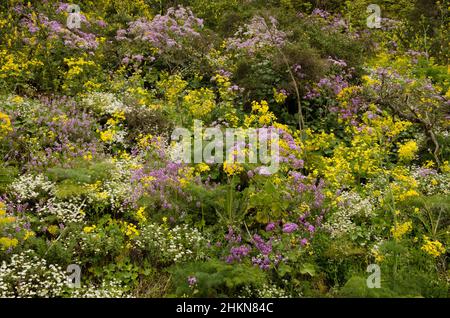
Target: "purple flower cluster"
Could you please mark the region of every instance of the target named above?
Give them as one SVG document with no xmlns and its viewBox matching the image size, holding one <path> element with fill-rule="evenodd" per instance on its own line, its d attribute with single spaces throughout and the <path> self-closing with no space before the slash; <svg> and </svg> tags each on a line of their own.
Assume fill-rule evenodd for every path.
<svg viewBox="0 0 450 318">
<path fill-rule="evenodd" d="M 251 249 L 249 246 L 245 245 L 240 245 L 242 246 L 232 247 L 230 250 L 230 256 L 229 254 L 226 258 L 226 262 L 229 263 L 237 262 L 241 262 L 243 258 L 247 256 L 250 253 Z"/>
<path fill-rule="evenodd" d="M 88 114 L 79 110 L 74 102 L 64 98 L 54 99 L 45 97 L 40 99 L 40 107 L 33 108 L 26 116 L 34 119 L 33 123 L 27 122 L 22 122 L 24 114 L 17 112 L 10 114 L 13 122 L 20 123 L 20 125 L 16 125 L 16 130 L 12 133 L 7 145 L 10 149 L 5 159 L 12 160 L 19 157 L 26 168 L 37 167 L 46 167 L 51 165 L 66 164 L 66 166 L 71 159 L 83 157 L 87 152 L 94 156 L 101 151 L 101 147 L 95 133 L 96 124 L 94 119 Z M 28 135 L 30 131 L 34 131 L 29 125 L 36 125 L 42 128 L 35 133 L 35 137 L 39 138 L 40 142 L 32 147 L 28 148 L 26 153 L 23 148 L 19 151 L 17 147 L 23 137 Z"/>
<path fill-rule="evenodd" d="M 180 6 L 177 8 L 169 8 L 165 15 L 157 15 L 150 22 L 143 18 L 130 23 L 127 30 L 122 29 L 117 31 L 116 38 L 119 41 L 129 41 L 136 40 L 150 43 L 153 47 L 157 48 L 161 51 L 165 51 L 174 48 L 181 48 L 181 42 L 200 36 L 199 30 L 203 28 L 203 20 L 195 17 L 190 9 Z"/>
<path fill-rule="evenodd" d="M 298 225 L 294 223 L 285 223 L 283 226 L 282 231 L 285 233 L 292 233 L 298 229 Z"/>
<path fill-rule="evenodd" d="M 41 30 L 46 30 L 47 40 L 61 40 L 64 45 L 72 49 L 93 50 L 98 48 L 97 38 L 95 34 L 82 31 L 78 29 L 70 30 L 58 21 L 56 20 L 50 20 L 46 15 L 39 13 L 35 19 L 32 13 L 26 13 L 21 20 L 21 26 L 27 29 L 32 35 Z M 91 26 L 87 19 L 83 14 L 79 13 L 80 18 L 80 22 L 87 26 Z M 59 13 L 65 11 L 68 5 L 67 3 L 61 3 L 56 12 Z M 24 38 L 24 42 L 29 42 L 29 39 Z"/>
<path fill-rule="evenodd" d="M 272 231 L 276 228 L 276 224 L 271 222 L 272 223 L 267 224 L 266 228 L 264 229 L 268 232 Z"/>
<path fill-rule="evenodd" d="M 287 37 L 286 33 L 278 29 L 278 23 L 276 19 L 270 16 L 270 24 L 262 17 L 256 16 L 252 18 L 251 22 L 238 30 L 233 37 L 227 40 L 228 49 L 238 50 L 242 50 L 250 54 L 254 54 L 259 49 L 266 47 L 280 47 L 284 46 Z"/>
<path fill-rule="evenodd" d="M 252 257 L 252 261 L 253 265 L 258 266 L 260 269 L 267 270 L 270 268 L 271 262 L 268 256 L 267 255 L 263 255 L 263 256 L 256 257 Z"/>
<path fill-rule="evenodd" d="M 257 248 L 263 255 L 267 255 L 271 253 L 272 251 L 272 247 L 271 240 L 268 241 L 270 242 L 265 242 L 259 235 L 255 234 L 253 236 L 253 240 Z"/>
<path fill-rule="evenodd" d="M 228 228 L 228 232 L 225 236 L 225 240 L 232 244 L 235 243 L 240 243 L 242 239 L 240 234 L 236 234 L 233 229 L 234 228 L 230 227 Z"/>
</svg>

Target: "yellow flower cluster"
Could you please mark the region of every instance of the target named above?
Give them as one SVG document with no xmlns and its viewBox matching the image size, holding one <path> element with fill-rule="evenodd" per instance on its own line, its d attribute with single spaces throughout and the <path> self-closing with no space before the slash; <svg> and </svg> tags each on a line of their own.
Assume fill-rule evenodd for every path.
<svg viewBox="0 0 450 318">
<path fill-rule="evenodd" d="M 199 173 L 201 173 L 210 171 L 210 168 L 208 164 L 204 163 L 200 163 L 198 164 L 197 164 L 196 168 Z"/>
<path fill-rule="evenodd" d="M 243 166 L 237 163 L 228 163 L 226 160 L 223 164 L 223 168 L 225 172 L 228 176 L 232 176 L 238 174 L 244 170 Z"/>
<path fill-rule="evenodd" d="M 131 87 L 127 89 L 127 93 L 128 93 L 133 97 L 137 99 L 137 103 L 142 106 L 146 106 L 147 105 L 153 110 L 159 109 L 161 107 L 159 104 L 155 104 L 151 102 L 153 96 L 152 95 L 149 91 L 142 87 L 133 88 L 135 87 Z"/>
<path fill-rule="evenodd" d="M 54 225 L 50 225 L 47 229 L 48 232 L 53 236 L 55 236 L 58 232 L 58 226 Z"/>
<path fill-rule="evenodd" d="M 412 140 L 410 141 L 409 141 L 404 144 L 399 145 L 398 154 L 400 161 L 407 162 L 408 162 L 414 159 L 418 150 L 418 147 L 416 142 Z"/>
<path fill-rule="evenodd" d="M 180 95 L 184 90 L 188 84 L 187 82 L 182 79 L 180 75 L 174 75 L 170 76 L 166 73 L 161 74 L 162 79 L 156 83 L 157 88 L 163 91 L 166 99 L 168 101 L 171 103 L 175 103 Z"/>
<path fill-rule="evenodd" d="M 244 122 L 245 126 L 250 127 L 256 124 L 260 126 L 267 126 L 276 120 L 276 116 L 271 112 L 269 110 L 269 106 L 266 100 L 262 100 L 259 104 L 256 100 L 252 102 L 252 113 L 249 117 L 246 114 Z"/>
<path fill-rule="evenodd" d="M 95 231 L 96 227 L 96 225 L 91 225 L 93 226 L 87 226 L 83 228 L 83 232 L 87 234 L 91 233 L 91 232 Z"/>
<path fill-rule="evenodd" d="M 122 232 L 127 236 L 130 238 L 132 238 L 138 236 L 139 236 L 140 233 L 135 224 L 129 223 L 125 221 L 120 221 L 120 222 L 122 226 Z"/>
<path fill-rule="evenodd" d="M 194 177 L 194 173 L 195 169 L 194 167 L 186 167 L 178 170 L 179 180 L 181 187 L 185 187 L 186 186 L 192 181 Z"/>
<path fill-rule="evenodd" d="M 391 228 L 391 232 L 393 236 L 396 240 L 399 240 L 412 229 L 412 224 L 411 220 L 400 224 L 395 222 L 395 226 Z"/>
<path fill-rule="evenodd" d="M 145 209 L 144 207 L 140 207 L 136 212 L 136 217 L 137 221 L 141 224 L 146 222 L 147 220 L 147 218 L 145 214 Z"/>
<path fill-rule="evenodd" d="M 273 92 L 275 101 L 279 104 L 283 104 L 288 96 L 283 93 L 284 92 L 279 92 L 274 88 L 273 87 Z"/>
<path fill-rule="evenodd" d="M 5 206 L 3 202 L 0 202 L 0 230 L 1 230 L 5 227 L 14 223 L 16 219 L 14 217 L 10 217 L 6 215 L 6 213 Z M 17 246 L 18 242 L 19 241 L 15 238 L 5 237 L 0 237 L 0 249 L 2 250 L 6 250 L 13 247 Z"/>
<path fill-rule="evenodd" d="M 12 127 L 10 119 L 8 115 L 4 113 L 0 112 L 0 140 L 10 132 L 12 131 Z"/>
<path fill-rule="evenodd" d="M 230 92 L 229 88 L 231 87 L 231 83 L 228 77 L 223 76 L 219 74 L 216 74 L 214 78 L 216 83 L 219 88 L 219 92 L 223 100 L 224 99 L 229 99 L 227 98 Z"/>
<path fill-rule="evenodd" d="M 103 142 L 107 143 L 111 143 L 114 139 L 115 134 L 114 130 L 109 129 L 101 132 L 100 133 L 100 138 Z"/>
<path fill-rule="evenodd" d="M 115 112 L 112 116 L 112 118 L 107 119 L 106 126 L 109 128 L 105 130 L 100 132 L 100 140 L 106 143 L 112 143 L 115 139 L 118 128 L 119 127 L 117 127 L 120 122 L 125 120 L 125 115 L 123 111 L 119 112 Z"/>
<path fill-rule="evenodd" d="M 146 176 L 144 177 L 139 181 L 142 183 L 142 184 L 144 188 L 149 188 L 152 184 L 155 179 L 156 181 L 156 178 L 152 176 Z"/>
<path fill-rule="evenodd" d="M 206 88 L 200 88 L 202 89 L 194 90 L 190 91 L 187 95 L 185 95 L 183 100 L 185 105 L 188 109 L 191 114 L 196 118 L 202 118 L 208 115 L 214 109 L 216 105 L 215 100 L 215 96 L 214 92 L 210 89 Z"/>
<path fill-rule="evenodd" d="M 64 61 L 69 68 L 69 69 L 66 73 L 66 78 L 68 79 L 72 79 L 79 75 L 84 71 L 83 67 L 88 66 L 96 66 L 95 62 L 91 61 L 87 61 L 82 57 L 81 57 L 77 59 L 75 58 L 64 58 Z"/>
<path fill-rule="evenodd" d="M 314 132 L 312 129 L 308 128 L 304 130 L 308 138 L 304 141 L 304 150 L 308 151 L 313 151 L 324 150 L 329 149 L 335 139 L 335 136 L 333 132 L 329 134 L 323 131 L 319 132 Z"/>
<path fill-rule="evenodd" d="M 368 112 L 364 116 L 364 120 L 366 124 L 371 127 L 366 128 L 369 130 L 374 130 L 378 134 L 373 137 L 383 138 L 387 137 L 392 138 L 396 137 L 402 132 L 406 131 L 412 124 L 412 123 L 408 121 L 396 120 L 391 116 L 384 114 L 371 119 L 368 118 Z M 371 110 L 374 111 L 376 105 L 371 105 Z"/>
<path fill-rule="evenodd" d="M 379 263 L 381 263 L 384 259 L 384 255 L 382 255 L 378 248 L 374 248 L 371 250 L 371 254 L 372 253 L 374 257 L 376 262 Z"/>
<path fill-rule="evenodd" d="M 393 170 L 391 174 L 395 181 L 391 183 L 391 187 L 394 198 L 401 202 L 409 198 L 419 196 L 419 194 L 417 191 L 418 187 L 418 183 L 413 177 L 408 175 L 406 169 L 402 169 L 399 167 Z"/>
<path fill-rule="evenodd" d="M 32 73 L 30 69 L 33 67 L 38 67 L 43 65 L 43 63 L 35 59 L 30 59 L 22 54 L 14 56 L 15 55 L 11 54 L 6 50 L 0 50 L 0 79 L 4 78 L 15 77 L 19 77 L 25 75 L 30 76 Z"/>
<path fill-rule="evenodd" d="M 101 190 L 102 184 L 102 182 L 100 181 L 95 182 L 97 183 L 85 185 L 87 186 L 86 187 L 90 196 L 96 200 L 101 201 L 107 200 L 109 197 L 109 196 L 108 192 L 104 191 Z"/>
<path fill-rule="evenodd" d="M 430 240 L 428 236 L 424 236 L 424 243 L 421 248 L 421 250 L 432 256 L 436 258 L 437 257 L 444 253 L 445 253 L 446 250 L 442 243 L 436 240 Z"/>
</svg>

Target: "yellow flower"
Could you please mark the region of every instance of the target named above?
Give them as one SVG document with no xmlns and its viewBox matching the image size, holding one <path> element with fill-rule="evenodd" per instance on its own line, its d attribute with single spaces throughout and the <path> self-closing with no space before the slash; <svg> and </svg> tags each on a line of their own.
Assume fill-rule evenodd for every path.
<svg viewBox="0 0 450 318">
<path fill-rule="evenodd" d="M 123 233 L 130 238 L 132 238 L 139 235 L 140 233 L 137 229 L 136 225 L 123 221 L 121 223 L 123 227 Z"/>
<path fill-rule="evenodd" d="M 100 138 L 103 142 L 108 143 L 112 142 L 114 138 L 115 132 L 111 130 L 108 130 L 100 132 Z"/>
<path fill-rule="evenodd" d="M 87 153 L 84 155 L 83 154 L 83 159 L 89 161 L 91 161 L 93 158 L 92 153 L 89 152 Z"/>
<path fill-rule="evenodd" d="M 274 88 L 273 87 L 274 98 L 277 103 L 280 104 L 284 103 L 287 97 L 288 96 L 283 93 L 284 92 L 279 92 Z"/>
<path fill-rule="evenodd" d="M 197 168 L 197 171 L 201 173 L 204 172 L 210 171 L 210 166 L 205 163 L 199 163 L 196 168 Z"/>
<path fill-rule="evenodd" d="M 15 95 L 17 96 L 13 96 L 15 97 L 11 99 L 13 102 L 19 104 L 23 102 L 24 100 L 21 96 Z"/>
<path fill-rule="evenodd" d="M 10 119 L 8 115 L 4 113 L 0 112 L 0 140 L 10 132 L 12 131 L 12 128 Z"/>
<path fill-rule="evenodd" d="M 378 248 L 373 248 L 372 251 L 371 251 L 374 257 L 376 262 L 379 263 L 381 263 L 384 259 L 384 257 L 380 252 Z"/>
<path fill-rule="evenodd" d="M 55 235 L 58 233 L 58 227 L 55 225 L 50 225 L 47 229 L 47 230 L 50 234 L 54 236 Z"/>
<path fill-rule="evenodd" d="M 445 253 L 446 249 L 444 247 L 442 243 L 436 240 L 432 241 L 427 236 L 423 236 L 425 242 L 420 249 L 435 258 L 439 256 L 444 253 Z"/>
<path fill-rule="evenodd" d="M 25 241 L 31 237 L 34 237 L 35 236 L 35 232 L 27 230 L 25 233 L 24 240 Z"/>
<path fill-rule="evenodd" d="M 239 173 L 243 171 L 244 169 L 241 164 L 235 163 L 229 163 L 225 161 L 223 164 L 223 168 L 225 172 L 228 176 L 231 176 Z"/>
<path fill-rule="evenodd" d="M 216 98 L 214 92 L 210 89 L 206 88 L 202 88 L 198 90 L 193 90 L 188 93 L 184 98 L 184 102 L 186 106 L 189 110 L 192 115 L 196 118 L 201 118 L 209 114 L 216 106 L 215 99 Z"/>
<path fill-rule="evenodd" d="M 396 240 L 399 240 L 407 233 L 412 229 L 412 222 L 410 221 L 408 221 L 401 224 L 396 223 L 394 227 L 392 229 L 391 227 L 391 232 Z"/>
<path fill-rule="evenodd" d="M 87 226 L 83 228 L 83 232 L 87 234 L 91 233 L 92 232 L 96 229 L 96 225 L 91 225 L 93 226 Z"/>
<path fill-rule="evenodd" d="M 0 237 L 0 246 L 2 250 L 6 250 L 13 247 L 17 246 L 18 242 L 18 240 L 14 238 Z"/>
<path fill-rule="evenodd" d="M 400 161 L 407 162 L 408 162 L 414 159 L 418 150 L 417 142 L 413 141 L 409 141 L 404 144 L 399 146 L 398 153 Z"/>
<path fill-rule="evenodd" d="M 143 223 L 147 221 L 147 219 L 145 215 L 145 209 L 144 207 L 140 207 L 136 212 L 136 218 L 139 223 Z"/>
</svg>

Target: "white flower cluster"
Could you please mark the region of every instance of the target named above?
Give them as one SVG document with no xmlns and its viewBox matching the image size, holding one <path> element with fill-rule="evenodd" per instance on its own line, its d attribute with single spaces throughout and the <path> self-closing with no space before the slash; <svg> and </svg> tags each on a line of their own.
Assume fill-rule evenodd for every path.
<svg viewBox="0 0 450 318">
<path fill-rule="evenodd" d="M 165 225 L 150 224 L 144 226 L 141 231 L 141 235 L 136 240 L 136 245 L 143 249 L 148 249 L 149 251 L 154 253 L 157 258 L 164 262 L 181 262 L 200 259 L 204 256 L 203 251 L 203 247 L 206 246 L 207 241 L 197 229 L 191 228 L 187 225 L 177 226 L 171 229 L 165 227 Z"/>
<path fill-rule="evenodd" d="M 54 297 L 61 296 L 67 288 L 67 276 L 58 265 L 47 264 L 46 260 L 33 255 L 33 251 L 29 250 L 22 253 L 13 255 L 9 264 L 4 261 L 0 268 L 0 297 L 4 298 L 19 297 Z"/>
<path fill-rule="evenodd" d="M 47 261 L 35 255 L 33 251 L 29 250 L 22 253 L 13 255 L 9 263 L 3 262 L 0 268 L 0 298 L 25 298 L 38 297 L 42 298 L 53 297 L 97 298 L 109 298 L 128 297 L 121 287 L 119 281 L 111 281 L 103 282 L 100 287 L 91 284 L 82 286 L 81 288 L 70 288 L 68 284 L 68 278 L 67 274 L 59 265 L 47 264 Z"/>
<path fill-rule="evenodd" d="M 124 212 L 124 203 L 129 197 L 132 192 L 131 173 L 133 167 L 136 167 L 140 164 L 136 158 L 132 158 L 126 161 L 124 160 L 116 160 L 114 163 L 115 167 L 112 169 L 110 178 L 103 182 L 98 184 L 98 188 L 94 191 L 89 192 L 88 195 L 87 203 L 90 204 L 94 202 L 101 202 L 105 203 L 108 202 L 115 211 Z"/>
<path fill-rule="evenodd" d="M 357 229 L 358 225 L 354 223 L 354 218 L 365 218 L 367 219 L 374 216 L 374 205 L 369 198 L 362 198 L 357 192 L 343 192 L 339 198 L 340 204 L 337 209 L 328 219 L 323 225 L 324 229 L 330 232 L 331 237 L 335 238 L 351 232 Z"/>
<path fill-rule="evenodd" d="M 112 280 L 111 281 L 103 282 L 101 286 L 102 287 L 98 287 L 93 285 L 84 285 L 80 288 L 74 288 L 71 292 L 70 297 L 75 298 L 126 298 L 130 297 L 121 289 L 121 285 L 118 281 Z"/>
<path fill-rule="evenodd" d="M 420 191 L 424 194 L 427 195 L 445 194 L 446 195 L 450 194 L 450 173 L 445 174 L 437 173 L 437 171 L 430 169 L 420 168 L 416 168 L 411 170 L 411 174 L 418 183 Z"/>
<path fill-rule="evenodd" d="M 33 113 L 38 110 L 42 108 L 42 104 L 38 100 L 32 99 L 25 99 L 21 97 L 19 98 L 20 102 L 17 100 L 17 96 L 11 94 L 9 95 L 0 97 L 1 104 L 7 109 L 14 109 L 17 115 L 18 116 L 24 118 L 33 118 Z"/>
<path fill-rule="evenodd" d="M 55 187 L 53 183 L 46 180 L 42 174 L 36 175 L 26 174 L 21 176 L 17 179 L 10 185 L 10 189 L 18 198 L 18 202 L 25 201 L 35 199 L 44 194 L 49 195 L 54 195 Z"/>
<path fill-rule="evenodd" d="M 78 223 L 83 222 L 85 215 L 83 211 L 84 204 L 82 203 L 71 202 L 61 201 L 57 201 L 53 198 L 46 203 L 46 205 L 38 209 L 37 213 L 40 216 L 54 215 L 60 221 L 66 224 L 71 223 Z"/>
<path fill-rule="evenodd" d="M 115 113 L 124 111 L 126 112 L 130 110 L 113 94 L 111 93 L 92 92 L 81 101 L 82 105 L 93 111 L 102 115 L 108 114 L 111 115 Z"/>
<path fill-rule="evenodd" d="M 271 285 L 264 283 L 262 287 L 260 288 L 256 288 L 252 286 L 244 286 L 241 293 L 241 297 L 244 298 L 287 298 L 291 297 L 286 293 L 286 291 L 279 287 L 275 285 Z"/>
</svg>

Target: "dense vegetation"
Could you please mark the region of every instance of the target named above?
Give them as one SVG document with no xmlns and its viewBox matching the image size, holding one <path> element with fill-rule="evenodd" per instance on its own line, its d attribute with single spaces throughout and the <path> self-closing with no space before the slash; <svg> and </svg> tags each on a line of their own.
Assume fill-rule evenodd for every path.
<svg viewBox="0 0 450 318">
<path fill-rule="evenodd" d="M 0 297 L 432 297 L 449 297 L 450 192 L 450 168 L 449 164 L 450 74 L 449 60 L 450 4 L 447 0 L 355 0 L 351 1 L 289 0 L 78 0 L 79 14 L 67 2 L 8 0 L 0 2 Z M 268 174 L 260 163 L 208 162 L 189 164 L 173 160 L 171 135 L 176 126 L 192 129 L 197 119 L 207 128 L 269 128 L 279 133 L 279 171 Z M 381 28 L 369 28 L 367 7 L 374 1 L 381 7 Z M 67 285 L 67 267 L 73 263 L 81 268 L 81 287 Z M 381 288 L 369 288 L 367 266 L 377 264 L 381 274 Z M 74 13 L 80 20 L 80 27 L 72 27 Z M 246 151 L 248 144 L 235 145 L 237 152 Z"/>
</svg>

